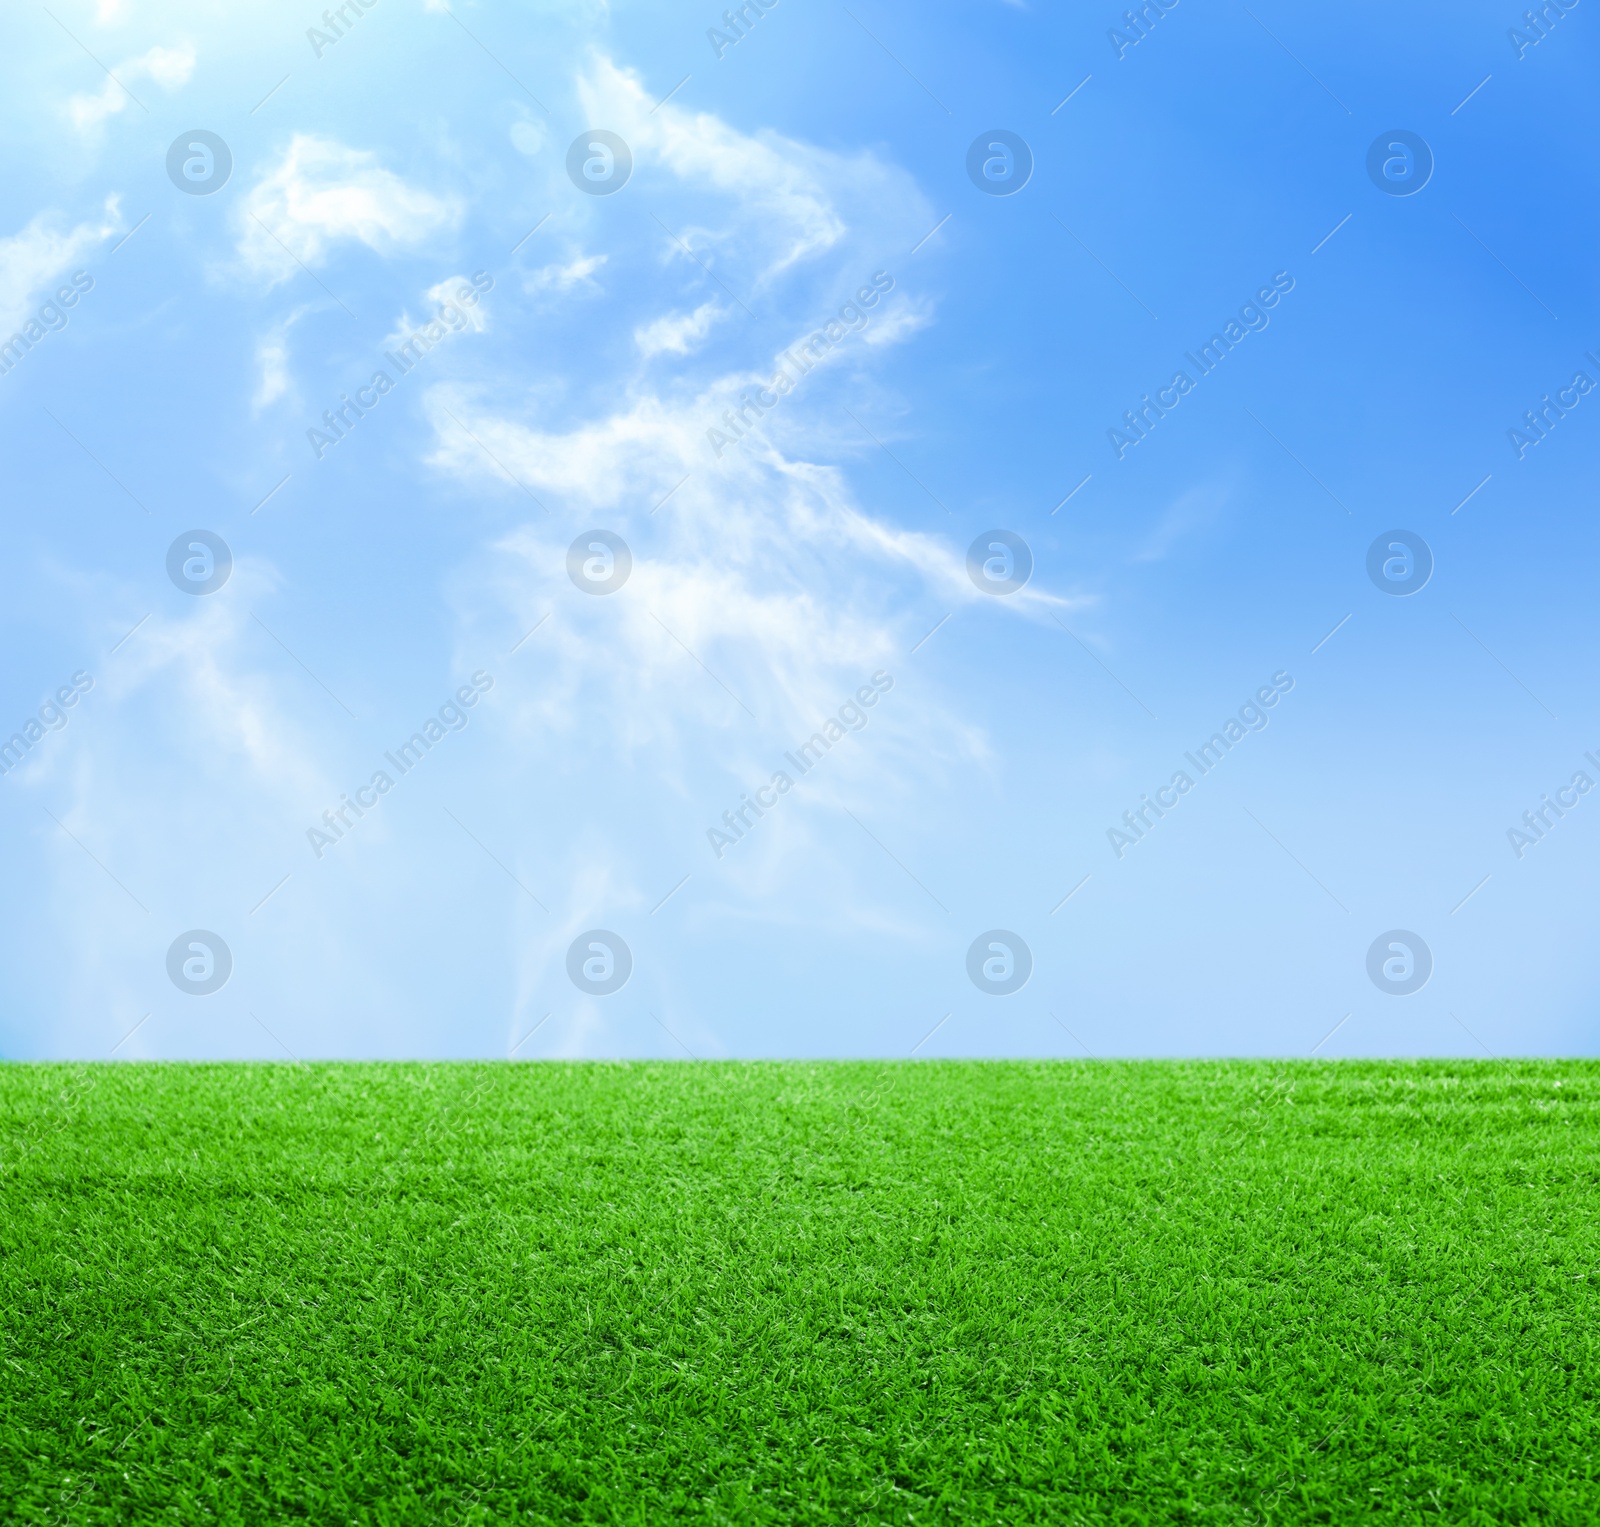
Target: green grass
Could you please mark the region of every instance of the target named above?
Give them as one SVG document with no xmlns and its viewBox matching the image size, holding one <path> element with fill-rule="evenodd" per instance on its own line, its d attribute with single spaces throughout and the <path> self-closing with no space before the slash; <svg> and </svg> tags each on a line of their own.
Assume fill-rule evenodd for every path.
<svg viewBox="0 0 1600 1527">
<path fill-rule="evenodd" d="M 1600 1522 L 1600 1199 L 1596 1192 L 1600 1063 L 1027 1063 L 0 1067 L 0 1518 L 23 1522 L 1114 1523 Z"/>
</svg>

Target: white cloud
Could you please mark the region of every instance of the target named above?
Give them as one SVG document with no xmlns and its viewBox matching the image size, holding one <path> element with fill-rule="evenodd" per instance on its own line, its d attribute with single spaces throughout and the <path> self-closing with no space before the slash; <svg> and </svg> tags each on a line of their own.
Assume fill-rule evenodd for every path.
<svg viewBox="0 0 1600 1527">
<path fill-rule="evenodd" d="M 81 222 L 69 232 L 61 232 L 51 226 L 53 215 L 42 213 L 16 234 L 0 240 L 0 328 L 9 333 L 29 317 L 47 290 L 88 252 L 120 228 L 121 221 L 117 196 L 106 199 L 103 222 Z"/>
<path fill-rule="evenodd" d="M 288 353 L 281 330 L 270 338 L 261 342 L 257 348 L 257 361 L 260 368 L 260 380 L 252 401 L 252 411 L 258 413 L 289 390 Z"/>
<path fill-rule="evenodd" d="M 381 255 L 418 244 L 459 222 L 462 207 L 456 198 L 434 196 L 381 167 L 373 154 L 309 134 L 295 134 L 281 161 L 252 188 L 238 217 L 240 254 L 255 273 L 266 275 L 273 284 L 293 277 L 296 259 L 310 266 L 321 262 L 330 246 L 342 241 L 361 242 Z"/>
<path fill-rule="evenodd" d="M 773 134 L 747 138 L 711 116 L 652 107 L 634 79 L 602 61 L 580 85 L 587 120 L 603 122 L 632 145 L 641 197 L 665 168 L 676 183 L 672 232 L 715 268 L 723 261 L 743 298 L 765 285 L 761 316 L 728 331 L 743 361 L 670 377 L 644 360 L 696 354 L 717 322 L 734 311 L 664 233 L 660 256 L 699 293 L 686 303 L 673 269 L 669 299 L 634 265 L 607 282 L 604 343 L 586 326 L 546 352 L 524 386 L 509 385 L 500 360 L 477 380 L 462 367 L 423 395 L 437 441 L 427 461 L 477 495 L 532 493 L 545 509 L 484 548 L 482 565 L 460 571 L 460 617 L 475 646 L 510 645 L 542 620 L 537 678 L 503 700 L 509 711 L 508 768 L 613 781 L 630 755 L 648 755 L 653 779 L 686 802 L 704 795 L 706 779 L 762 779 L 774 766 L 774 740 L 806 736 L 878 669 L 906 675 L 915 643 L 951 611 L 1039 621 L 1089 603 L 1034 582 L 1001 601 L 978 592 L 966 570 L 966 541 L 943 518 L 906 526 L 862 508 L 842 468 L 836 410 L 816 379 L 796 391 L 739 449 L 714 458 L 706 432 L 746 385 L 771 381 L 771 358 L 887 263 L 876 251 L 910 247 L 934 220 L 908 175 L 867 155 L 847 159 Z M 854 805 L 889 788 L 910 795 L 961 760 L 984 766 L 990 742 L 931 686 L 909 684 L 873 716 L 871 743 L 830 764 L 826 792 Z M 634 551 L 630 581 L 613 598 L 575 592 L 565 565 L 574 534 L 594 525 L 619 533 Z M 627 834 L 576 846 L 554 877 L 602 876 L 607 904 L 624 906 L 644 893 Z M 797 810 L 773 822 L 730 875 L 764 877 L 817 847 L 819 818 Z M 900 294 L 872 314 L 880 345 L 853 351 L 859 369 L 933 321 L 932 303 Z M 541 290 L 576 286 L 590 274 L 570 252 L 529 280 Z M 826 915 L 870 917 L 872 897 L 841 892 Z M 554 937 L 528 968 L 547 968 L 561 941 Z"/>
<path fill-rule="evenodd" d="M 435 313 L 442 309 L 453 307 L 465 322 L 459 327 L 471 327 L 475 333 L 483 333 L 487 326 L 487 307 L 481 300 L 472 302 L 463 300 L 463 291 L 477 296 L 470 277 L 459 275 L 447 278 L 431 287 L 425 294 Z M 448 327 L 457 328 L 447 313 L 443 321 Z M 402 335 L 410 331 L 402 326 Z"/>
<path fill-rule="evenodd" d="M 544 430 L 479 407 L 469 398 L 437 388 L 426 399 L 440 442 L 431 463 L 475 482 L 505 484 L 505 471 L 550 500 L 564 527 L 576 517 L 651 537 L 650 556 L 635 560 L 633 617 L 611 633 L 608 664 L 635 675 L 640 689 L 618 713 L 640 718 L 672 708 L 662 671 L 676 665 L 675 649 L 663 648 L 653 609 L 694 651 L 719 651 L 730 668 L 744 674 L 745 693 L 767 695 L 777 709 L 799 714 L 823 705 L 847 677 L 901 652 L 930 599 L 944 608 L 989 603 L 965 572 L 965 548 L 938 534 L 896 526 L 862 512 L 838 468 L 788 457 L 772 446 L 753 445 L 713 463 L 706 445 L 704 421 L 738 380 L 723 379 L 710 394 L 670 404 L 655 396 L 635 396 L 623 410 L 564 431 Z M 566 545 L 559 535 L 535 524 L 508 538 L 504 546 L 551 584 L 527 608 L 559 589 Z M 1011 610 L 1038 618 L 1086 603 L 1030 585 L 1004 602 Z M 660 519 L 648 511 L 676 482 L 681 484 Z"/>
<path fill-rule="evenodd" d="M 430 287 L 424 294 L 427 305 L 421 318 L 414 320 L 409 309 L 402 310 L 394 327 L 382 342 L 384 350 L 397 350 L 420 334 L 424 351 L 455 335 L 466 332 L 483 333 L 487 327 L 486 307 L 481 300 L 463 301 L 463 290 L 479 298 L 471 278 L 463 275 L 450 277 Z"/>
<path fill-rule="evenodd" d="M 871 322 L 863 332 L 862 337 L 865 343 L 871 346 L 885 346 L 901 343 L 933 323 L 932 307 L 924 301 L 903 300 L 886 309 Z"/>
<path fill-rule="evenodd" d="M 771 371 L 723 373 L 658 392 L 626 374 L 613 378 L 608 407 L 570 420 L 541 418 L 578 384 L 606 396 L 586 350 L 550 364 L 536 397 L 522 404 L 486 403 L 461 381 L 432 389 L 424 400 L 439 439 L 430 464 L 480 487 L 505 491 L 507 472 L 548 505 L 563 530 L 538 521 L 509 536 L 497 550 L 526 572 L 509 576 L 501 595 L 525 628 L 567 590 L 562 570 L 571 530 L 582 520 L 640 539 L 629 599 L 606 614 L 605 681 L 629 690 L 608 710 L 632 736 L 675 733 L 683 711 L 726 699 L 679 672 L 683 655 L 662 625 L 720 670 L 756 709 L 802 717 L 850 693 L 867 669 L 906 649 L 939 614 L 963 605 L 994 605 L 966 575 L 964 541 L 875 518 L 856 505 L 843 471 L 814 459 L 831 444 L 830 426 L 814 423 L 803 398 L 788 401 L 763 432 L 716 460 L 706 431 L 745 384 L 767 381 Z M 689 237 L 701 249 L 742 245 L 760 255 L 768 281 L 800 261 L 834 253 L 820 280 L 847 295 L 874 266 L 869 252 L 900 221 L 920 234 L 932 219 L 908 175 L 867 155 L 847 159 L 771 133 L 749 138 L 710 115 L 654 105 L 636 78 L 601 58 L 578 83 L 586 116 L 619 132 L 635 151 L 636 173 L 656 163 L 703 192 Z M 639 355 L 690 354 L 722 313 L 715 298 L 690 310 L 641 315 L 629 327 Z M 576 638 L 552 673 L 544 723 L 558 733 L 570 726 L 568 685 L 594 661 L 594 647 Z M 873 317 L 881 345 L 909 336 L 932 321 L 930 308 L 903 300 Z M 1000 603 L 1008 612 L 1038 619 L 1085 602 L 1046 591 L 1034 583 Z M 586 278 L 602 256 L 549 265 L 529 279 L 529 287 L 566 289 Z M 813 290 L 794 290 L 791 316 L 772 320 L 777 335 L 800 334 L 816 314 Z M 671 503 L 657 518 L 649 512 L 676 483 Z M 619 308 L 633 287 L 619 281 L 614 295 Z"/>
<path fill-rule="evenodd" d="M 703 832 L 783 763 L 782 752 L 810 735 L 880 669 L 897 681 L 859 742 L 829 754 L 828 769 L 717 869 L 728 917 L 878 927 L 887 916 L 880 893 L 841 866 L 836 835 L 844 805 L 871 821 L 888 798 L 916 802 L 958 770 L 992 767 L 993 743 L 924 672 L 911 649 L 947 615 L 1034 619 L 1086 605 L 1032 585 L 1002 601 L 979 594 L 965 570 L 966 540 L 946 528 L 906 528 L 875 517 L 858 506 L 842 470 L 768 450 L 707 465 L 700 398 L 674 408 L 653 397 L 632 399 L 624 410 L 565 431 L 537 430 L 448 386 L 432 389 L 424 401 L 441 441 L 431 460 L 479 492 L 513 494 L 506 471 L 538 493 L 551 511 L 500 537 L 459 584 L 462 621 L 475 646 L 510 646 L 540 622 L 536 662 L 501 699 L 506 745 L 496 765 L 508 779 L 586 777 L 590 790 L 628 795 L 621 782 L 647 770 L 677 835 L 692 821 L 697 852 L 711 851 Z M 648 864 L 659 832 L 652 820 L 617 820 L 613 832 L 584 836 L 540 868 L 558 884 L 603 877 L 606 906 L 644 911 L 672 882 Z M 629 582 L 610 598 L 575 592 L 565 568 L 574 533 L 589 525 L 613 530 L 634 552 Z M 784 891 L 800 864 L 833 882 L 824 906 L 800 909 Z M 547 973 L 558 966 L 565 937 L 548 937 L 527 957 Z M 901 919 L 892 936 L 917 939 L 915 920 Z"/>
<path fill-rule="evenodd" d="M 634 339 L 643 357 L 647 359 L 662 353 L 686 355 L 696 348 L 722 313 L 715 301 L 708 301 L 690 313 L 671 313 L 634 329 Z"/>
<path fill-rule="evenodd" d="M 510 128 L 509 137 L 514 147 L 522 154 L 531 157 L 537 154 L 543 143 L 543 133 L 538 124 L 531 121 L 519 121 Z"/>
<path fill-rule="evenodd" d="M 255 609 L 323 674 L 329 667 L 270 601 L 278 580 L 273 569 L 255 558 L 239 557 L 223 595 L 193 600 L 182 613 L 150 609 L 145 588 L 114 589 L 74 569 L 86 614 L 116 651 L 84 662 L 96 681 L 41 768 L 9 784 L 25 786 L 116 874 L 116 880 L 96 869 L 67 835 L 43 818 L 51 877 L 41 889 L 58 924 L 93 917 L 97 931 L 91 965 L 74 971 L 61 1000 L 65 1030 L 100 1036 L 94 1045 L 68 1039 L 101 1056 L 155 1007 L 148 978 L 172 932 L 199 923 L 223 930 L 239 955 L 244 912 L 290 870 L 301 872 L 305 829 L 350 781 L 324 734 L 307 716 L 306 689 L 324 699 L 256 621 Z M 157 1017 L 123 1053 L 161 1053 L 162 1046 L 207 1046 L 207 1037 L 176 1025 L 170 1009 Z M 303 930 L 285 967 L 323 958 L 314 925 Z M 389 826 L 380 820 L 365 824 L 374 838 Z M 176 773 L 184 779 L 181 791 L 168 788 Z"/>
<path fill-rule="evenodd" d="M 186 83 L 192 73 L 195 60 L 193 48 L 167 49 L 153 47 L 138 61 L 150 78 L 167 90 L 175 89 Z"/>
<path fill-rule="evenodd" d="M 579 286 L 595 287 L 595 283 L 590 279 L 595 271 L 607 262 L 607 255 L 580 256 L 564 264 L 558 262 L 547 265 L 527 275 L 524 280 L 524 289 L 529 292 L 551 291 L 568 292 Z"/>
<path fill-rule="evenodd" d="M 112 654 L 86 664 L 95 679 L 92 705 L 103 710 L 121 709 L 133 703 L 141 691 L 166 684 L 172 729 L 193 741 L 230 771 L 288 800 L 326 789 L 326 780 L 308 760 L 316 754 L 294 717 L 293 703 L 279 704 L 278 679 L 267 677 L 260 662 L 246 658 L 245 649 L 260 639 L 249 610 L 278 591 L 277 569 L 259 559 L 240 556 L 233 562 L 228 599 L 199 598 L 181 617 L 158 612 L 137 619 L 144 595 L 98 583 L 76 568 L 65 587 L 80 600 L 112 598 L 117 614 L 96 613 L 95 622 L 108 643 L 117 638 Z M 58 777 L 68 766 L 65 760 L 52 764 L 36 773 L 35 779 Z M 149 812 L 142 810 L 122 819 L 149 826 Z M 165 802 L 179 816 L 187 808 L 180 800 Z"/>
<path fill-rule="evenodd" d="M 257 344 L 256 359 L 259 370 L 259 380 L 252 402 L 252 413 L 257 414 L 281 397 L 290 394 L 292 385 L 289 369 L 288 335 L 293 326 L 311 310 L 308 304 L 294 309 L 285 320 L 268 331 Z"/>
<path fill-rule="evenodd" d="M 1150 531 L 1134 557 L 1134 561 L 1149 562 L 1163 560 L 1176 543 L 1189 536 L 1203 534 L 1218 523 L 1229 501 L 1229 492 L 1219 484 L 1208 484 L 1186 490 L 1170 504 Z"/>
<path fill-rule="evenodd" d="M 719 245 L 761 284 L 837 246 L 855 220 L 881 228 L 926 230 L 928 207 L 911 176 L 865 152 L 847 157 L 767 131 L 744 135 L 709 112 L 694 113 L 671 102 L 660 108 L 637 76 L 600 57 L 578 85 L 587 120 L 606 123 L 629 143 L 636 163 L 655 163 L 689 186 L 714 194 L 723 208 L 733 203 L 739 214 L 717 230 L 694 226 L 674 230 L 698 251 L 709 242 L 714 263 Z"/>
<path fill-rule="evenodd" d="M 108 117 L 121 112 L 128 105 L 133 84 L 142 79 L 148 79 L 170 93 L 179 88 L 191 78 L 195 62 L 195 51 L 187 46 L 173 49 L 156 46 L 141 55 L 124 60 L 114 68 L 98 94 L 73 95 L 68 102 L 68 114 L 80 132 L 95 128 Z"/>
</svg>

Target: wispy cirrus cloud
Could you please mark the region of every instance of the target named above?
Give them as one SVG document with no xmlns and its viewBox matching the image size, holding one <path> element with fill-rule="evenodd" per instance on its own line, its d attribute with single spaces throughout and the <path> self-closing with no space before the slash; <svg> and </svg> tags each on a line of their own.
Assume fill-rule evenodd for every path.
<svg viewBox="0 0 1600 1527">
<path fill-rule="evenodd" d="M 574 694 L 591 683 L 614 691 L 618 735 L 675 747 L 728 702 L 682 655 L 689 648 L 768 726 L 790 727 L 852 691 L 866 667 L 894 662 L 944 611 L 991 602 L 967 576 L 965 543 L 945 528 L 909 528 L 863 509 L 837 459 L 838 421 L 820 372 L 737 450 L 713 460 L 706 431 L 743 387 L 771 379 L 771 358 L 821 317 L 870 272 L 872 251 L 924 231 L 932 216 L 908 174 L 866 152 L 846 158 L 775 133 L 745 134 L 713 114 L 655 106 L 637 76 L 601 56 L 576 81 L 586 114 L 621 134 L 635 155 L 633 194 L 652 216 L 651 171 L 669 172 L 675 217 L 684 185 L 694 190 L 694 221 L 662 234 L 666 266 L 628 265 L 608 278 L 606 313 L 545 347 L 536 387 L 506 386 L 508 375 L 492 357 L 463 364 L 424 399 L 437 440 L 428 464 L 478 491 L 508 490 L 508 477 L 537 495 L 556 519 L 532 518 L 497 544 L 493 582 L 499 619 L 520 630 L 571 593 L 564 561 L 574 530 L 600 524 L 624 536 L 636 557 L 625 601 L 578 600 L 572 618 L 601 621 L 605 638 L 551 639 L 561 657 L 547 669 L 541 723 L 563 732 Z M 866 386 L 884 353 L 934 322 L 932 302 L 896 292 L 865 328 L 876 344 L 852 353 Z M 685 289 L 704 291 L 705 270 L 673 255 L 680 234 L 711 264 L 719 251 L 738 251 L 746 283 L 765 285 L 761 317 L 719 295 L 684 304 Z M 1088 602 L 1031 584 L 1004 602 L 1005 610 L 1037 620 Z M 958 750 L 983 752 L 983 743 L 926 698 L 917 727 Z M 573 261 L 544 267 L 523 284 L 542 301 L 577 295 Z M 666 354 L 691 361 L 663 379 L 643 364 Z M 716 357 L 697 356 L 715 326 L 729 320 Z"/>
<path fill-rule="evenodd" d="M 60 228 L 60 215 L 43 211 L 14 235 L 0 239 L 0 327 L 8 332 L 24 322 L 46 289 L 54 285 L 56 279 L 121 228 L 119 199 L 113 195 L 106 200 L 101 219 L 80 222 L 69 230 Z"/>
<path fill-rule="evenodd" d="M 688 313 L 671 313 L 636 327 L 633 336 L 642 358 L 647 359 L 663 354 L 685 356 L 691 353 L 709 333 L 712 326 L 723 314 L 723 308 L 714 300 L 709 300 Z"/>
<path fill-rule="evenodd" d="M 578 80 L 577 93 L 590 121 L 609 123 L 629 144 L 637 165 L 658 166 L 683 186 L 704 193 L 714 206 L 738 206 L 741 216 L 692 219 L 688 227 L 716 253 L 725 253 L 756 287 L 771 282 L 795 266 L 817 259 L 864 225 L 894 226 L 903 219 L 909 227 L 921 218 L 926 204 L 911 175 L 867 151 L 845 156 L 771 131 L 744 134 L 711 112 L 694 112 L 672 103 L 659 107 L 637 74 L 599 56 Z"/>
<path fill-rule="evenodd" d="M 152 47 L 143 54 L 125 59 L 110 70 L 110 75 L 97 93 L 73 95 L 67 102 L 67 113 L 79 132 L 88 132 L 126 108 L 131 98 L 129 86 L 142 80 L 149 80 L 169 93 L 182 87 L 192 76 L 196 58 L 193 48 L 185 45 L 176 48 Z"/>
<path fill-rule="evenodd" d="M 249 270 L 275 284 L 293 277 L 297 260 L 311 267 L 323 262 L 333 245 L 359 242 L 380 255 L 418 246 L 458 224 L 463 210 L 456 196 L 433 194 L 414 185 L 380 164 L 376 155 L 324 137 L 297 132 L 277 163 L 251 188 L 238 215 L 239 253 Z"/>
</svg>

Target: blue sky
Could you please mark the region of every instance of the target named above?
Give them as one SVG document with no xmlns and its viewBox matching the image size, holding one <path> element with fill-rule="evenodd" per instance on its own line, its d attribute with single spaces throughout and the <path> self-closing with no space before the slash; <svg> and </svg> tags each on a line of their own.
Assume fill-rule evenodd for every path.
<svg viewBox="0 0 1600 1527">
<path fill-rule="evenodd" d="M 0 1050 L 13 1057 L 1592 1054 L 1600 963 L 1590 931 L 1600 836 L 1600 738 L 1593 583 L 1600 398 L 1596 248 L 1595 19 L 1579 4 L 1532 38 L 1510 5 L 1152 6 L 1136 42 L 1113 7 L 750 5 L 737 38 L 711 8 L 380 1 L 331 27 L 310 9 L 86 0 L 13 16 L 5 74 L 4 354 L 1 736 L 16 736 L 0 786 L 5 988 Z M 995 196 L 968 176 L 969 149 L 1000 131 L 1027 145 L 1027 183 Z M 1369 547 L 1400 530 L 1426 546 L 1427 583 L 1404 595 L 1368 576 Z M 1371 146 L 1421 140 L 1432 169 L 1419 189 L 1368 174 Z M 1020 589 L 990 592 L 980 570 L 1001 530 L 1032 564 Z M 584 164 L 621 140 L 626 180 L 584 181 Z"/>
</svg>

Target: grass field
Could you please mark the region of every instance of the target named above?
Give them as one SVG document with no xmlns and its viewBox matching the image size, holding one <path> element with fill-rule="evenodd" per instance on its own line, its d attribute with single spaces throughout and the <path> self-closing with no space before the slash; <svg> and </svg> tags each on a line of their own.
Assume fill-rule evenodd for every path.
<svg viewBox="0 0 1600 1527">
<path fill-rule="evenodd" d="M 1163 1523 L 1600 1521 L 1599 1063 L 1340 1063 L 0 1066 L 0 1515 L 21 1522 Z"/>
</svg>

